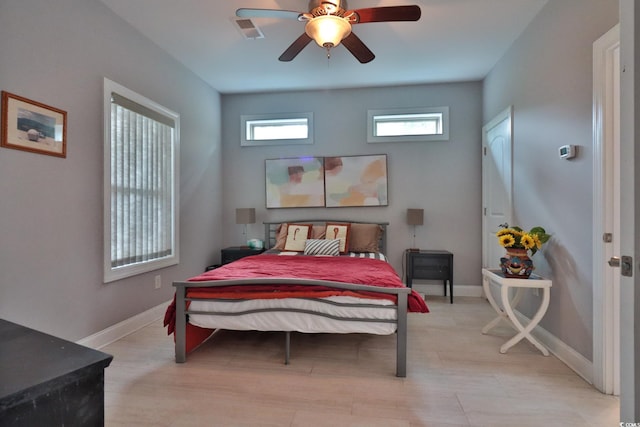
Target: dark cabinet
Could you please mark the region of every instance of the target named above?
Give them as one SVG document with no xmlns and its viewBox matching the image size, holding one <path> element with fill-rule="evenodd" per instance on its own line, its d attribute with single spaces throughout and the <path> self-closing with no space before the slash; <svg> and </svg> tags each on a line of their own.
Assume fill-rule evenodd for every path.
<svg viewBox="0 0 640 427">
<path fill-rule="evenodd" d="M 256 255 L 264 252 L 264 249 L 254 249 L 247 247 L 229 247 L 221 250 L 221 264 L 223 265 L 242 258 L 247 256 Z"/>
<path fill-rule="evenodd" d="M 0 425 L 4 427 L 63 426 L 104 426 L 104 370 L 111 362 L 112 356 L 11 322 L 0 319 Z"/>
<path fill-rule="evenodd" d="M 453 303 L 453 253 L 442 250 L 424 250 L 416 251 L 406 250 L 406 264 L 407 286 L 412 287 L 412 282 L 414 279 L 429 280 L 442 280 L 444 285 L 444 295 L 447 296 L 447 282 L 449 286 L 450 303 Z"/>
</svg>

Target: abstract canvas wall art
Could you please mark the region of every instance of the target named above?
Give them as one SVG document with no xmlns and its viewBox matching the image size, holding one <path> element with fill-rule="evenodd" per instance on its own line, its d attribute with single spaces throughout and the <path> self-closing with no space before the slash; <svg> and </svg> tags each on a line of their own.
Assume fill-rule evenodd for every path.
<svg viewBox="0 0 640 427">
<path fill-rule="evenodd" d="M 295 158 L 269 159 L 265 161 L 266 179 L 266 208 L 272 208 L 323 207 L 325 203 L 324 188 L 323 157 L 300 157 Z"/>
<path fill-rule="evenodd" d="M 324 175 L 326 192 L 325 207 L 374 206 L 388 206 L 387 155 L 367 155 L 359 156 L 324 157 Z"/>
</svg>

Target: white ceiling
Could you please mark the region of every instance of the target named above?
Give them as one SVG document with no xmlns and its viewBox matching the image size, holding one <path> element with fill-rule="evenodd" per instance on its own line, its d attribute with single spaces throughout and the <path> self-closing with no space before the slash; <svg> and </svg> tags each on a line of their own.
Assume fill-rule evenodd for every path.
<svg viewBox="0 0 640 427">
<path fill-rule="evenodd" d="M 372 23 L 353 25 L 353 31 L 375 54 L 376 58 L 368 64 L 361 64 L 342 46 L 333 49 L 329 61 L 324 50 L 312 42 L 291 62 L 279 62 L 278 57 L 304 30 L 304 23 L 286 19 L 254 18 L 253 22 L 264 34 L 264 39 L 247 40 L 233 22 L 236 8 L 265 8 L 308 12 L 308 0 L 247 0 L 225 1 L 201 0 L 100 0 L 106 5 L 221 93 L 276 91 L 299 89 L 323 89 L 481 80 L 501 57 L 548 0 L 380 0 L 376 1 L 352 0 L 348 2 L 349 9 L 416 4 L 422 8 L 422 18 L 416 22 Z"/>
</svg>

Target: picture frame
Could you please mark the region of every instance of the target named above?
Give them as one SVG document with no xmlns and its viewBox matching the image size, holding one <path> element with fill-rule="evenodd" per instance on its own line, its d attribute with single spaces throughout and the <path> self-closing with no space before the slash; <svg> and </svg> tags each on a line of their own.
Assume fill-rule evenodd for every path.
<svg viewBox="0 0 640 427">
<path fill-rule="evenodd" d="M 0 147 L 8 148 L 59 157 L 66 158 L 66 148 L 67 112 L 8 92 L 2 91 L 2 121 L 0 141 Z"/>
<path fill-rule="evenodd" d="M 312 207 L 324 207 L 325 197 L 323 166 L 323 157 L 298 157 L 296 158 L 289 158 L 269 159 L 265 160 L 266 208 L 289 208 Z"/>
<path fill-rule="evenodd" d="M 325 203 L 325 207 L 353 207 L 376 206 L 388 206 L 388 181 L 387 158 L 386 154 L 372 155 L 329 157 L 324 158 Z"/>
</svg>

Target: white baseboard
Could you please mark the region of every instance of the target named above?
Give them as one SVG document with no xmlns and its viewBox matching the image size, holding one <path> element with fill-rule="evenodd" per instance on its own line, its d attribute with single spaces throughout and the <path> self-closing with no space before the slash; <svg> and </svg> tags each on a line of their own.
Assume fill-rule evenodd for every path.
<svg viewBox="0 0 640 427">
<path fill-rule="evenodd" d="M 532 335 L 544 345 L 546 346 L 549 351 L 590 384 L 593 384 L 593 363 L 587 359 L 565 343 L 539 325 L 532 331 Z M 518 311 L 514 312 L 524 326 L 531 320 Z"/>
<path fill-rule="evenodd" d="M 587 359 L 568 345 L 540 326 L 539 324 L 533 331 L 532 335 L 548 348 L 548 350 L 591 385 L 593 382 L 593 363 Z M 487 298 L 484 294 L 482 286 L 464 285 L 454 285 L 454 304 L 456 296 L 476 297 Z M 442 296 L 444 285 L 436 284 L 416 284 L 414 280 L 413 288 L 420 293 L 427 295 L 435 295 Z M 520 321 L 525 325 L 531 320 L 520 312 L 515 311 Z"/>
<path fill-rule="evenodd" d="M 167 301 L 142 313 L 134 316 L 78 341 L 77 344 L 83 345 L 95 349 L 99 349 L 120 339 L 148 325 L 153 322 L 163 318 L 166 310 L 171 301 Z"/>
<path fill-rule="evenodd" d="M 99 349 L 132 333 L 163 317 L 170 300 L 88 337 L 81 339 L 76 343 L 95 349 Z M 593 380 L 593 363 L 559 339 L 538 325 L 532 333 L 551 352 L 590 384 Z M 456 296 L 479 297 L 484 297 L 481 286 L 466 286 L 454 286 L 454 303 Z M 434 285 L 414 284 L 413 288 L 420 293 L 428 295 L 443 295 L 443 285 Z M 531 319 L 516 311 L 516 314 L 524 325 Z"/>
<path fill-rule="evenodd" d="M 483 295 L 482 290 L 482 286 L 464 285 L 454 285 L 453 287 L 454 303 L 456 296 L 467 297 L 480 297 Z M 444 295 L 444 285 L 440 284 L 421 284 L 414 281 L 411 287 L 419 293 L 427 295 L 436 295 L 440 296 Z M 447 285 L 447 294 L 449 289 Z"/>
<path fill-rule="evenodd" d="M 580 354 L 571 347 L 540 326 L 540 324 L 533 329 L 532 334 L 539 341 L 553 354 L 577 374 L 590 384 L 593 384 L 593 363 Z M 530 319 L 515 309 L 514 312 L 522 324 L 525 325 L 529 323 Z M 481 286 L 482 297 L 487 299 Z"/>
</svg>

